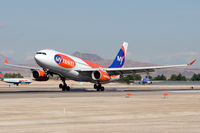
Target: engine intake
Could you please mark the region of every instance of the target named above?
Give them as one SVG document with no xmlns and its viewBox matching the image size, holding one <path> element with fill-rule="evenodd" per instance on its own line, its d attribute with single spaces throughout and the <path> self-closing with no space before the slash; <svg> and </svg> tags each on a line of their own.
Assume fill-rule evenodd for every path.
<svg viewBox="0 0 200 133">
<path fill-rule="evenodd" d="M 96 71 L 92 72 L 92 76 L 91 74 L 93 80 L 103 82 L 111 80 L 110 79 L 110 77 L 107 72 L 102 71 L 100 70 L 101 71 Z"/>
<path fill-rule="evenodd" d="M 47 74 L 45 74 L 47 73 L 41 70 L 34 70 L 32 73 L 35 80 L 38 81 L 47 81 L 49 78 Z"/>
</svg>

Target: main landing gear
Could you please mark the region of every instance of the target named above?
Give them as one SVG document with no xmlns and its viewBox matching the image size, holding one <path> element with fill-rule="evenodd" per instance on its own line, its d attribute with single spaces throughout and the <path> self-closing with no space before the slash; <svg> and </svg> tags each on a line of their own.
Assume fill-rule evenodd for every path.
<svg viewBox="0 0 200 133">
<path fill-rule="evenodd" d="M 65 78 L 61 77 L 61 79 L 63 83 L 64 84 L 59 84 L 59 88 L 63 89 L 61 90 L 64 91 L 70 91 L 70 87 L 68 86 L 67 85 L 65 81 Z"/>
<path fill-rule="evenodd" d="M 104 91 L 104 87 L 100 85 L 102 84 L 99 83 L 98 84 L 94 84 L 94 88 L 98 91 Z"/>
</svg>

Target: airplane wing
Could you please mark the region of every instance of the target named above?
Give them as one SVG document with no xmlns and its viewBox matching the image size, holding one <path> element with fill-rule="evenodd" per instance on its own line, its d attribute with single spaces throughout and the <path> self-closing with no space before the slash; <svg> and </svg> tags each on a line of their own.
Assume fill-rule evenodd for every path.
<svg viewBox="0 0 200 133">
<path fill-rule="evenodd" d="M 161 69 L 170 68 L 183 67 L 190 66 L 197 60 L 193 60 L 193 61 L 187 64 L 175 65 L 158 66 L 143 67 L 139 67 L 123 68 L 96 68 L 88 69 L 78 70 L 79 72 L 86 73 L 100 70 L 105 71 L 110 75 L 128 75 L 136 73 L 149 72 L 153 72 L 157 69 Z"/>
<path fill-rule="evenodd" d="M 8 64 L 8 62 L 6 58 L 4 64 L 11 67 L 15 67 L 27 69 L 34 70 L 39 69 L 40 71 L 41 68 L 32 67 L 26 66 L 17 65 L 13 64 Z"/>
</svg>

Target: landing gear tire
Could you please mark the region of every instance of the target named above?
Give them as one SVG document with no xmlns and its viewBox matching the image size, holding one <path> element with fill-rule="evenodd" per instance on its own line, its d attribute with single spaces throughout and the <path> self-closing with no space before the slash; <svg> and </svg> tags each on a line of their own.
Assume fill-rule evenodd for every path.
<svg viewBox="0 0 200 133">
<path fill-rule="evenodd" d="M 63 83 L 64 84 L 59 84 L 59 88 L 61 88 L 63 92 L 66 91 L 70 91 L 70 87 L 68 86 L 67 85 L 65 81 L 65 80 L 66 79 L 61 77 L 61 79 Z"/>
<path fill-rule="evenodd" d="M 67 86 L 60 84 L 59 87 L 60 89 L 61 87 L 62 91 L 70 91 L 70 87 L 68 86 Z"/>
<path fill-rule="evenodd" d="M 66 86 L 66 91 L 70 91 L 70 87 L 68 86 Z"/>
<path fill-rule="evenodd" d="M 94 84 L 94 88 L 97 89 L 98 88 L 97 84 Z"/>
<path fill-rule="evenodd" d="M 62 88 L 63 93 L 65 90 L 66 92 L 65 88 Z"/>
<path fill-rule="evenodd" d="M 104 91 L 104 87 L 101 86 L 101 84 L 96 85 L 98 84 L 94 84 L 94 88 L 98 91 Z"/>
<path fill-rule="evenodd" d="M 59 84 L 59 88 L 62 89 L 63 88 L 63 84 Z"/>
<path fill-rule="evenodd" d="M 101 91 L 104 91 L 104 87 L 101 87 Z"/>
</svg>

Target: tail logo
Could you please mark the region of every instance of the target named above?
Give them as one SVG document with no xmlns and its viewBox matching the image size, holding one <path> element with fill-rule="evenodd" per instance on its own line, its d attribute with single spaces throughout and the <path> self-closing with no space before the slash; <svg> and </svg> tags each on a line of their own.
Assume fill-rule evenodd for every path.
<svg viewBox="0 0 200 133">
<path fill-rule="evenodd" d="M 74 68 L 76 65 L 75 61 L 71 58 L 65 55 L 61 54 L 58 54 L 54 56 L 54 59 L 57 64 L 62 67 L 67 68 Z"/>
<path fill-rule="evenodd" d="M 120 63 L 120 65 L 122 65 L 124 58 L 124 56 L 117 56 L 117 61 L 121 62 Z"/>
<path fill-rule="evenodd" d="M 128 45 L 128 43 L 124 42 L 122 46 L 121 47 L 121 48 L 118 53 L 116 57 L 115 58 L 115 59 L 111 65 L 111 66 L 108 67 L 111 68 L 122 68 L 124 65 L 126 58 L 126 52 Z"/>
<path fill-rule="evenodd" d="M 113 62 L 113 64 L 108 68 L 119 68 L 123 67 L 125 60 L 125 54 L 123 50 L 121 48 L 118 54 Z"/>
</svg>

